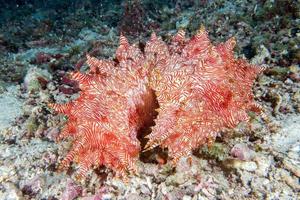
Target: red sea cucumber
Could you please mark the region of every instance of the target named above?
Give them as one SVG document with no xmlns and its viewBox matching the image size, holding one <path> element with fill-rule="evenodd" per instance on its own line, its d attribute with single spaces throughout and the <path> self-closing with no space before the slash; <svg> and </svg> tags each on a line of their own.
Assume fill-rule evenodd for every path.
<svg viewBox="0 0 300 200">
<path fill-rule="evenodd" d="M 255 66 L 248 63 L 242 59 L 234 59 L 233 50 L 236 41 L 233 37 L 224 43 L 214 46 L 210 43 L 207 33 L 202 27 L 199 32 L 189 40 L 184 39 L 184 32 L 180 31 L 174 38 L 169 47 L 154 35 L 151 39 L 152 51 L 156 53 L 155 68 L 152 73 L 150 85 L 154 90 L 156 94 L 159 106 L 159 113 L 157 117 L 151 134 L 146 137 L 150 139 L 145 149 L 150 149 L 158 145 L 168 148 L 169 156 L 173 158 L 174 164 L 181 157 L 191 154 L 192 150 L 203 144 L 212 142 L 215 138 L 218 132 L 225 128 L 234 128 L 239 122 L 249 120 L 247 111 L 260 111 L 260 106 L 253 101 L 252 85 L 258 73 L 264 70 L 262 67 Z M 146 55 L 149 54 L 146 49 Z"/>
<path fill-rule="evenodd" d="M 61 163 L 62 168 L 68 167 L 71 161 L 76 160 L 80 166 L 78 175 L 83 176 L 91 166 L 104 165 L 123 177 L 129 173 L 136 172 L 136 163 L 140 150 L 140 144 L 137 138 L 138 129 L 152 122 L 157 101 L 159 106 L 158 114 L 147 144 L 145 150 L 153 148 L 159 145 L 168 149 L 169 154 L 175 164 L 180 157 L 191 154 L 192 150 L 215 139 L 217 133 L 225 128 L 233 128 L 240 122 L 249 120 L 247 112 L 251 111 L 260 112 L 260 107 L 253 101 L 252 87 L 254 80 L 263 68 L 249 64 L 244 59 L 235 59 L 233 53 L 236 39 L 232 38 L 214 47 L 210 42 L 206 31 L 202 28 L 189 40 L 185 38 L 182 30 L 177 33 L 169 45 L 153 34 L 142 52 L 136 45 L 130 45 L 125 37 L 121 35 L 120 40 L 120 45 L 116 52 L 116 60 L 99 60 L 87 54 L 87 63 L 90 67 L 89 72 L 85 74 L 78 72 L 71 73 L 71 78 L 78 81 L 81 90 L 79 98 L 64 105 L 54 104 L 49 105 L 56 111 L 67 115 L 68 121 L 61 133 L 59 138 L 70 136 L 74 139 L 72 148 Z"/>
<path fill-rule="evenodd" d="M 58 138 L 64 138 L 71 135 L 74 139 L 73 145 L 70 151 L 61 163 L 61 168 L 65 168 L 69 166 L 70 162 L 76 159 L 80 166 L 78 176 L 81 177 L 93 166 L 103 165 L 116 171 L 118 175 L 124 177 L 129 172 L 136 172 L 136 168 L 135 164 L 139 154 L 140 146 L 137 136 L 138 129 L 148 121 L 152 121 L 153 100 L 155 100 L 153 91 L 148 86 L 148 71 L 144 66 L 144 57 L 141 51 L 134 45 L 130 46 L 125 37 L 120 36 L 120 45 L 117 51 L 116 55 L 118 62 L 96 59 L 87 55 L 87 63 L 90 67 L 90 71 L 85 74 L 77 72 L 71 74 L 71 78 L 79 82 L 79 86 L 81 90 L 80 97 L 75 100 L 64 105 L 56 104 L 50 104 L 51 107 L 58 112 L 64 114 L 68 117 L 68 121 Z"/>
</svg>

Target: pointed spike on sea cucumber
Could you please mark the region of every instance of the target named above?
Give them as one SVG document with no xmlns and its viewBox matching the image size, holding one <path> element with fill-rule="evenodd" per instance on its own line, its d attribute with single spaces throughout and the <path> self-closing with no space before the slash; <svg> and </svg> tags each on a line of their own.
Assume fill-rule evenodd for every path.
<svg viewBox="0 0 300 200">
<path fill-rule="evenodd" d="M 87 52 L 86 56 L 87 60 L 91 60 L 92 56 L 90 56 Z"/>
<path fill-rule="evenodd" d="M 174 157 L 171 162 L 171 166 L 174 167 L 176 167 L 177 164 L 180 158 L 181 157 Z"/>
<path fill-rule="evenodd" d="M 153 140 L 149 140 L 146 144 L 144 148 L 144 151 L 148 151 L 148 148 L 150 148 L 154 142 Z"/>
<path fill-rule="evenodd" d="M 250 119 L 249 115 L 244 111 L 243 112 L 239 112 L 237 113 L 238 115 L 237 116 L 239 121 L 243 121 L 248 122 Z"/>
<path fill-rule="evenodd" d="M 143 151 L 141 152 L 145 152 L 153 149 L 159 145 L 160 143 L 160 141 L 159 141 L 153 140 L 155 141 L 148 141 L 148 142 L 145 146 Z"/>
<path fill-rule="evenodd" d="M 120 36 L 119 42 L 119 46 L 122 47 L 128 48 L 129 47 L 129 43 L 126 37 L 121 33 Z"/>
<path fill-rule="evenodd" d="M 88 64 L 90 68 L 90 72 L 96 73 L 100 72 L 101 73 L 106 73 L 110 71 L 109 69 L 113 67 L 112 63 L 109 61 L 105 60 L 101 60 L 91 56 L 88 54 L 86 55 L 87 59 L 86 63 Z"/>
<path fill-rule="evenodd" d="M 249 107 L 250 107 L 249 110 L 256 113 L 261 114 L 266 111 L 264 109 L 259 103 L 255 102 L 252 102 Z"/>
<path fill-rule="evenodd" d="M 129 184 L 129 180 L 128 176 L 125 171 L 123 171 L 119 174 L 121 174 L 120 177 L 121 175 L 121 179 L 127 186 Z"/>
<path fill-rule="evenodd" d="M 74 72 L 70 72 L 69 75 L 69 77 L 74 80 L 79 81 L 82 79 L 78 77 L 81 77 L 82 73 L 77 71 Z"/>
<path fill-rule="evenodd" d="M 185 37 L 185 30 L 184 29 L 180 29 L 177 34 L 180 38 L 184 39 Z"/>
<path fill-rule="evenodd" d="M 68 114 L 69 113 L 71 108 L 72 108 L 73 104 L 72 102 L 68 102 L 70 103 L 62 104 L 49 103 L 48 106 L 49 107 L 56 111 L 56 112 L 64 114 Z"/>
<path fill-rule="evenodd" d="M 185 38 L 185 31 L 182 29 L 181 28 L 173 38 L 172 40 L 175 42 L 184 42 Z"/>
<path fill-rule="evenodd" d="M 91 79 L 91 76 L 87 74 L 84 74 L 78 71 L 76 72 L 72 72 L 69 74 L 71 78 L 72 79 L 78 81 L 80 83 L 85 82 L 87 81 L 88 83 Z"/>
<path fill-rule="evenodd" d="M 173 157 L 173 160 L 175 160 L 176 165 L 180 159 L 180 158 L 185 157 L 186 157 L 186 160 L 190 165 L 192 161 L 191 155 L 192 153 L 192 148 L 189 148 L 189 147 L 185 149 L 180 152 L 176 153 Z"/>
<path fill-rule="evenodd" d="M 226 49 L 230 50 L 231 52 L 233 50 L 236 45 L 237 41 L 236 43 L 236 38 L 234 37 L 232 37 L 226 41 L 225 44 Z"/>
<path fill-rule="evenodd" d="M 198 41 L 205 40 L 209 41 L 208 36 L 208 34 L 204 26 L 205 25 L 201 25 L 196 35 L 195 36 L 196 40 Z"/>
<path fill-rule="evenodd" d="M 147 135 L 143 138 L 147 139 L 150 139 L 151 138 L 150 133 L 149 135 Z M 151 128 L 152 130 L 152 127 Z"/>
<path fill-rule="evenodd" d="M 197 33 L 197 34 L 201 34 L 202 36 L 203 33 L 207 33 L 206 30 L 205 26 L 202 24 L 201 24 L 199 29 Z"/>
<path fill-rule="evenodd" d="M 75 177 L 76 181 L 80 182 L 80 181 L 84 179 L 82 178 L 84 178 L 86 173 L 88 169 L 82 169 L 82 167 L 80 167 L 79 172 L 76 173 Z"/>
<path fill-rule="evenodd" d="M 75 141 L 72 146 L 71 150 L 69 152 L 65 157 L 60 163 L 58 169 L 61 171 L 68 168 L 69 167 L 71 162 L 75 159 L 77 159 L 79 158 L 74 156 L 79 154 L 77 153 L 80 152 L 84 147 L 80 141 L 79 140 L 75 140 Z M 78 163 L 78 160 L 77 161 Z"/>
<path fill-rule="evenodd" d="M 255 77 L 263 72 L 267 69 L 268 69 L 268 66 L 264 65 L 260 65 L 252 64 L 247 63 L 247 61 L 243 60 L 242 61 L 243 66 L 247 68 L 249 71 L 250 72 L 254 75 L 255 75 Z"/>
<path fill-rule="evenodd" d="M 98 67 L 97 64 L 97 59 L 93 57 L 88 54 L 86 54 L 87 61 L 86 62 L 89 66 L 90 67 L 90 71 L 95 72 L 96 72 L 96 68 Z"/>
<path fill-rule="evenodd" d="M 88 170 L 92 165 L 93 164 L 91 160 L 86 160 L 90 158 L 89 157 L 85 157 L 83 162 L 81 162 L 78 170 L 76 175 L 76 179 L 81 180 L 85 177 Z"/>
<path fill-rule="evenodd" d="M 76 122 L 72 121 L 68 121 L 67 123 L 61 131 L 57 138 L 56 137 L 56 141 L 60 141 L 65 138 L 71 135 L 76 132 Z"/>
<path fill-rule="evenodd" d="M 61 171 L 65 170 L 66 169 L 70 166 L 70 164 L 72 161 L 74 157 L 76 152 L 71 150 L 63 160 L 59 163 L 58 170 Z"/>
<path fill-rule="evenodd" d="M 134 163 L 134 167 L 132 173 L 132 174 L 136 176 L 140 176 L 140 174 L 138 170 L 138 168 Z"/>
<path fill-rule="evenodd" d="M 95 65 L 94 58 L 88 54 L 86 54 L 86 60 L 87 58 L 86 62 L 90 68 L 91 73 L 92 72 L 95 72 L 96 70 L 97 65 L 96 67 Z"/>
<path fill-rule="evenodd" d="M 263 65 L 260 66 L 256 65 L 251 65 L 255 70 L 257 74 L 259 74 L 263 72 L 267 69 L 267 66 Z"/>
<path fill-rule="evenodd" d="M 129 179 L 127 173 L 125 172 L 125 168 L 121 167 L 123 168 L 120 168 L 115 171 L 115 175 L 114 178 L 119 179 L 120 179 L 126 184 L 130 183 L 129 182 Z"/>
<path fill-rule="evenodd" d="M 57 142 L 61 141 L 64 137 L 65 139 L 69 134 L 70 136 L 70 133 L 67 126 L 65 126 L 61 131 L 58 136 L 57 135 L 56 142 Z"/>
<path fill-rule="evenodd" d="M 154 32 L 152 32 L 150 39 L 152 41 L 156 41 L 157 39 L 156 33 Z"/>
<path fill-rule="evenodd" d="M 135 165 L 132 161 L 129 161 L 129 165 L 128 170 L 129 174 L 133 174 L 134 175 L 138 173 L 137 167 Z"/>
<path fill-rule="evenodd" d="M 94 73 L 98 72 L 97 71 L 98 66 L 95 64 L 95 60 L 93 59 L 96 59 L 92 57 L 88 54 L 86 54 L 87 61 L 85 62 L 89 65 L 90 69 L 90 72 Z"/>
</svg>

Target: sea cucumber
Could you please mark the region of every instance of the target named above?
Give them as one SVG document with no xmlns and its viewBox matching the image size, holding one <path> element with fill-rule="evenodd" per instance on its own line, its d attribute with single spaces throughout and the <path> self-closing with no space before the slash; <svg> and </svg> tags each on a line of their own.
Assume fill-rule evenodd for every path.
<svg viewBox="0 0 300 200">
<path fill-rule="evenodd" d="M 79 98 L 64 105 L 56 104 L 49 104 L 54 110 L 67 116 L 69 120 L 61 132 L 59 138 L 65 138 L 69 136 L 73 138 L 72 148 L 60 164 L 61 168 L 67 168 L 74 159 L 80 165 L 78 176 L 83 177 L 91 166 L 103 165 L 114 170 L 118 176 L 125 177 L 129 174 L 138 172 L 136 165 L 141 149 L 137 135 L 140 128 L 155 121 L 151 134 L 146 136 L 149 140 L 144 150 L 149 150 L 159 145 L 167 149 L 174 165 L 180 157 L 190 155 L 192 150 L 204 144 L 209 144 L 213 142 L 218 132 L 226 128 L 234 128 L 239 122 L 249 120 L 248 111 L 260 112 L 260 106 L 253 100 L 252 85 L 257 75 L 265 69 L 261 67 L 252 65 L 242 59 L 236 59 L 232 53 L 236 42 L 234 38 L 215 46 L 211 44 L 206 31 L 203 27 L 190 39 L 186 39 L 184 31 L 180 30 L 173 38 L 169 45 L 153 34 L 142 50 L 136 44 L 130 45 L 124 36 L 120 35 L 120 44 L 116 52 L 116 60 L 101 60 L 87 55 L 87 63 L 91 69 L 86 73 L 76 72 L 71 73 L 70 77 L 78 82 L 81 90 Z M 154 120 L 155 109 L 159 113 Z"/>
</svg>

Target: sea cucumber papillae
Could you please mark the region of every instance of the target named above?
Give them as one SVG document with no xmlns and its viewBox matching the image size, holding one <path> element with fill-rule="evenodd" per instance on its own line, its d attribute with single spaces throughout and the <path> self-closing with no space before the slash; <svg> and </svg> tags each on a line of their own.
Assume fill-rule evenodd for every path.
<svg viewBox="0 0 300 200">
<path fill-rule="evenodd" d="M 120 44 L 116 52 L 116 60 L 99 60 L 87 54 L 87 64 L 91 67 L 88 73 L 75 72 L 70 75 L 72 79 L 78 81 L 81 90 L 79 98 L 66 104 L 49 104 L 54 110 L 67 116 L 68 121 L 58 138 L 73 137 L 73 143 L 72 148 L 61 163 L 61 168 L 67 168 L 74 159 L 79 165 L 78 177 L 84 176 L 88 169 L 94 166 L 104 165 L 114 170 L 117 175 L 124 177 L 129 173 L 133 173 L 137 171 L 136 163 L 141 149 L 137 136 L 139 129 L 153 121 L 155 110 L 159 113 L 154 120 L 155 124 L 152 128 L 152 133 L 146 136 L 149 140 L 144 150 L 160 146 L 168 149 L 168 153 L 174 163 L 181 157 L 190 155 L 192 150 L 204 144 L 211 143 L 219 132 L 226 128 L 233 128 L 240 122 L 249 120 L 247 111 L 260 112 L 260 106 L 253 101 L 252 85 L 258 73 L 264 71 L 262 67 L 252 65 L 242 59 L 234 59 L 233 50 L 235 43 L 234 37 L 216 46 L 211 44 L 206 31 L 202 28 L 192 38 L 186 39 L 182 30 L 176 33 L 169 45 L 153 34 L 142 50 L 136 45 L 130 45 L 124 36 L 120 35 Z"/>
</svg>

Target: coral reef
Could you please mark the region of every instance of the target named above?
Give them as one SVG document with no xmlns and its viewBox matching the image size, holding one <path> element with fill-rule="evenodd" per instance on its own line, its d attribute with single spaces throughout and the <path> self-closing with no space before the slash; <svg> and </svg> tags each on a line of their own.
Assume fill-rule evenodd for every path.
<svg viewBox="0 0 300 200">
<path fill-rule="evenodd" d="M 248 111 L 260 112 L 260 106 L 253 101 L 252 85 L 256 77 L 264 68 L 252 65 L 241 59 L 235 59 L 233 53 L 235 42 L 233 38 L 224 43 L 214 46 L 210 42 L 207 33 L 203 26 L 197 34 L 187 41 L 184 36 L 184 31 L 179 31 L 169 46 L 153 33 L 150 40 L 146 44 L 144 53 L 135 45 L 130 45 L 125 37 L 121 35 L 120 44 L 116 52 L 116 61 L 100 60 L 87 55 L 87 62 L 90 67 L 89 73 L 73 72 L 70 77 L 79 82 L 81 93 L 79 98 L 64 105 L 56 104 L 49 104 L 53 109 L 68 116 L 68 121 L 59 138 L 70 136 L 74 138 L 73 146 L 61 164 L 62 168 L 68 167 L 74 158 L 80 163 L 79 176 L 82 177 L 91 166 L 104 165 L 116 171 L 118 175 L 125 176 L 127 172 L 137 172 L 135 164 L 139 154 L 140 145 L 137 139 L 138 130 L 153 121 L 153 116 L 157 100 L 159 108 L 157 109 L 158 115 L 146 146 L 146 151 L 160 145 L 167 149 L 175 164 L 181 156 L 191 155 L 192 150 L 204 144 L 211 144 L 219 132 L 226 128 L 234 128 L 239 122 L 249 120 Z"/>
</svg>

